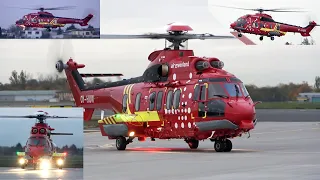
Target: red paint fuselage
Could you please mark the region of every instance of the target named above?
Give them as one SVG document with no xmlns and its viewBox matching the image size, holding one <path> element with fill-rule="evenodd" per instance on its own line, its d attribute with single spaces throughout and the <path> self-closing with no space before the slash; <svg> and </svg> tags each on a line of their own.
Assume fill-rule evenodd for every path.
<svg viewBox="0 0 320 180">
<path fill-rule="evenodd" d="M 89 21 L 90 21 L 93 16 L 94 15 L 90 14 L 86 17 L 84 19 L 80 19 L 61 17 L 56 17 L 50 13 L 46 12 L 40 12 L 36 13 L 31 13 L 24 16 L 23 17 L 23 18 L 16 21 L 16 25 L 24 28 L 27 27 L 46 28 L 54 28 L 63 27 L 67 24 L 78 24 L 82 26 L 87 26 Z"/>
<path fill-rule="evenodd" d="M 270 15 L 261 13 L 256 13 L 258 14 L 251 14 L 245 15 L 241 17 L 236 21 L 231 24 L 230 23 L 230 28 L 242 33 L 246 33 L 258 35 L 271 37 L 276 36 L 278 37 L 283 36 L 288 32 L 299 33 L 303 36 L 310 36 L 310 33 L 315 26 L 317 26 L 317 24 L 313 21 L 309 23 L 306 27 L 302 27 L 279 22 L 275 22 Z"/>
<path fill-rule="evenodd" d="M 112 109 L 115 113 L 126 114 L 132 114 L 140 112 L 148 113 L 154 111 L 159 115 L 159 121 L 138 122 L 123 122 L 127 127 L 129 132 L 135 132 L 135 137 L 143 138 L 148 137 L 164 139 L 177 138 L 191 138 L 199 140 L 210 138 L 217 138 L 221 137 L 230 138 L 238 136 L 253 129 L 256 118 L 255 115 L 255 105 L 252 101 L 244 85 L 237 77 L 221 68 L 212 67 L 220 61 L 216 58 L 195 57 L 192 50 L 161 50 L 153 52 L 149 56 L 150 64 L 144 74 L 141 78 L 143 82 L 139 82 L 135 78 L 111 83 L 119 85 L 113 87 L 107 84 L 105 88 L 87 88 L 81 82 L 83 81 L 79 75 L 78 68 L 83 68 L 84 64 L 78 64 L 71 59 L 65 64 L 65 72 L 77 106 L 84 107 L 84 120 L 90 120 L 94 109 Z M 104 124 L 99 124 L 103 136 L 109 136 L 109 138 L 114 138 L 105 131 Z M 206 66 L 201 70 L 197 69 L 204 61 L 212 66 Z M 157 75 L 164 80 L 147 80 L 151 79 Z M 120 84 L 126 82 L 123 86 Z"/>
</svg>

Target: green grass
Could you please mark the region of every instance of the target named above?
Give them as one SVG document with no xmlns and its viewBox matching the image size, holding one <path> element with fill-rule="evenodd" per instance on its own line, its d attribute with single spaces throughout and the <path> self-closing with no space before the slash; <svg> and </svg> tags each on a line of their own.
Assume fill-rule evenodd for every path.
<svg viewBox="0 0 320 180">
<path fill-rule="evenodd" d="M 77 156 L 71 156 L 67 157 L 66 161 L 65 162 L 64 168 L 83 168 L 83 156 L 79 155 L 75 155 Z M 0 156 L 0 167 L 19 167 L 18 160 L 17 156 Z"/>
<path fill-rule="evenodd" d="M 256 109 L 320 109 L 320 103 L 316 103 L 300 102 L 263 102 L 261 103 L 256 105 Z"/>
</svg>

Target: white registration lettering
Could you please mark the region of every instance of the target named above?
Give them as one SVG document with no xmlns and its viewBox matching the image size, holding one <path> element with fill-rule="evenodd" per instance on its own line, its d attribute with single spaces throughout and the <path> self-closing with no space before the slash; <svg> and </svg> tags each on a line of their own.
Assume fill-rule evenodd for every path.
<svg viewBox="0 0 320 180">
<path fill-rule="evenodd" d="M 81 95 L 80 98 L 80 103 L 94 103 L 94 95 Z"/>
</svg>

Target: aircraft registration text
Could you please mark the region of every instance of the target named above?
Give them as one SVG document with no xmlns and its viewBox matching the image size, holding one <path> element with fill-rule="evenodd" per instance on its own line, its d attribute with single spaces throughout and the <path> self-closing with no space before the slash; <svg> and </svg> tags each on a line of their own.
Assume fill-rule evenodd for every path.
<svg viewBox="0 0 320 180">
<path fill-rule="evenodd" d="M 94 95 L 81 95 L 80 98 L 80 103 L 94 103 Z"/>
</svg>

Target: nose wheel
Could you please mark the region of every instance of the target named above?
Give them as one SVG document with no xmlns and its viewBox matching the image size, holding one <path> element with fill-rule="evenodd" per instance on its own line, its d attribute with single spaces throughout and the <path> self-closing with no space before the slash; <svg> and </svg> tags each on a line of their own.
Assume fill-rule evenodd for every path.
<svg viewBox="0 0 320 180">
<path fill-rule="evenodd" d="M 214 148 L 216 152 L 230 152 L 232 149 L 232 142 L 228 139 L 224 139 L 226 140 L 216 140 L 214 144 Z"/>
<path fill-rule="evenodd" d="M 238 37 L 242 37 L 242 34 L 240 33 L 238 33 Z"/>
<path fill-rule="evenodd" d="M 197 149 L 199 145 L 199 140 L 193 139 L 188 139 L 190 140 L 185 140 L 188 145 L 189 145 L 190 149 Z"/>
<path fill-rule="evenodd" d="M 260 36 L 259 39 L 261 41 L 263 41 L 263 36 Z"/>
</svg>

